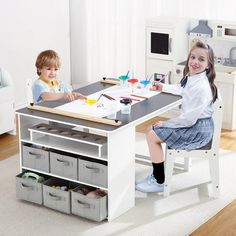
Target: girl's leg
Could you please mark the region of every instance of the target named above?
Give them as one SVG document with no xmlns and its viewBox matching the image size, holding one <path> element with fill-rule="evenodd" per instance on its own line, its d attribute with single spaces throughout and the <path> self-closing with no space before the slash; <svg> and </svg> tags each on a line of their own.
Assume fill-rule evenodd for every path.
<svg viewBox="0 0 236 236">
<path fill-rule="evenodd" d="M 151 128 L 149 128 L 146 135 L 150 155 L 153 167 L 153 173 L 136 185 L 136 189 L 143 192 L 163 192 L 164 190 L 165 173 L 164 172 L 164 156 L 163 151 L 161 145 L 162 141 L 160 139 Z"/>
<path fill-rule="evenodd" d="M 164 162 L 164 155 L 163 150 L 161 145 L 162 141 L 156 134 L 150 126 L 147 131 L 146 136 L 147 141 L 150 155 L 150 160 L 151 158 L 152 163 L 159 163 Z"/>
</svg>

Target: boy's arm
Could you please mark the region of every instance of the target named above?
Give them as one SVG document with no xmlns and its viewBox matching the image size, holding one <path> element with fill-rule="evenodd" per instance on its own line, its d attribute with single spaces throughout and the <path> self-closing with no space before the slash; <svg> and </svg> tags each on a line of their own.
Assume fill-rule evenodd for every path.
<svg viewBox="0 0 236 236">
<path fill-rule="evenodd" d="M 66 93 L 62 93 L 46 92 L 42 92 L 40 96 L 43 101 L 50 101 L 63 99 L 67 99 Z"/>
</svg>

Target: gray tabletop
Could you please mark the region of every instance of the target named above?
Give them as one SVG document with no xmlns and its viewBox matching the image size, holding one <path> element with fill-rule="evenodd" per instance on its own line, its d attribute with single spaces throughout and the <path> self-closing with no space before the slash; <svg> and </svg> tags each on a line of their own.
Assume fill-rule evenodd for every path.
<svg viewBox="0 0 236 236">
<path fill-rule="evenodd" d="M 44 118 L 51 120 L 55 120 L 63 122 L 71 123 L 77 125 L 85 126 L 85 127 L 98 129 L 108 131 L 112 131 L 135 121 L 153 112 L 180 100 L 181 98 L 180 96 L 164 93 L 160 93 L 145 100 L 132 105 L 131 114 L 123 114 L 119 111 L 117 114 L 116 119 L 122 122 L 122 126 L 116 126 L 108 125 L 90 121 L 68 117 L 60 115 L 50 113 L 38 111 L 26 108 L 23 108 L 16 111 L 18 113 L 27 115 L 31 115 Z M 114 85 L 98 82 L 94 83 L 76 90 L 84 95 L 89 95 L 110 87 Z M 46 101 L 48 102 L 43 102 L 37 105 L 45 106 L 53 108 L 62 105 L 66 103 L 65 101 Z"/>
</svg>

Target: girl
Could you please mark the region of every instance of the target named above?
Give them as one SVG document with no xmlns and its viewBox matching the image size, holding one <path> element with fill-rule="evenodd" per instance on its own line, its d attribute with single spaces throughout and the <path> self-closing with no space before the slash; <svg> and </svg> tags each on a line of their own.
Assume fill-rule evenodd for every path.
<svg viewBox="0 0 236 236">
<path fill-rule="evenodd" d="M 58 80 L 57 75 L 58 77 L 58 71 L 61 65 L 61 63 L 58 55 L 55 51 L 51 50 L 47 50 L 40 53 L 37 58 L 35 65 L 37 69 L 37 73 L 40 77 L 33 83 L 33 91 L 34 103 L 38 103 L 42 101 L 58 100 L 63 99 L 71 101 L 78 99 L 86 99 L 86 97 L 79 93 L 73 92 L 71 87 L 67 85 L 62 81 Z"/>
<path fill-rule="evenodd" d="M 212 118 L 213 109 L 212 105 L 217 98 L 217 89 L 214 83 L 215 78 L 214 59 L 213 50 L 207 45 L 199 41 L 193 47 L 190 51 L 187 60 L 184 70 L 184 76 L 180 83 L 176 85 L 163 84 L 159 82 L 155 82 L 153 86 L 153 90 L 159 90 L 165 92 L 181 95 L 182 97 L 181 115 L 175 118 L 165 121 L 159 121 L 151 127 L 149 127 L 146 136 L 153 168 L 153 173 L 137 183 L 136 184 L 136 189 L 143 192 L 163 192 L 164 188 L 165 175 L 164 174 L 164 154 L 162 148 L 161 143 L 165 142 L 167 146 L 173 149 L 185 150 L 189 151 L 194 149 L 198 149 L 209 143 L 213 136 L 214 126 Z"/>
</svg>

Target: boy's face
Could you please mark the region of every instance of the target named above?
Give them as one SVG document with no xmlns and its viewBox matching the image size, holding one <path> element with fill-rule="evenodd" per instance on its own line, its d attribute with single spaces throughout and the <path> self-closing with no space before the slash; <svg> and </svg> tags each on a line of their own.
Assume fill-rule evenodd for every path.
<svg viewBox="0 0 236 236">
<path fill-rule="evenodd" d="M 203 72 L 208 66 L 208 54 L 206 49 L 198 48 L 194 48 L 196 49 L 193 49 L 190 55 L 189 61 L 188 63 L 189 71 L 190 75 L 194 75 Z"/>
<path fill-rule="evenodd" d="M 52 67 L 48 67 L 44 66 L 40 71 L 41 72 L 41 76 L 46 80 L 48 81 L 52 81 L 52 80 L 56 79 L 56 78 L 58 74 L 58 70 L 60 69 Z"/>
</svg>

